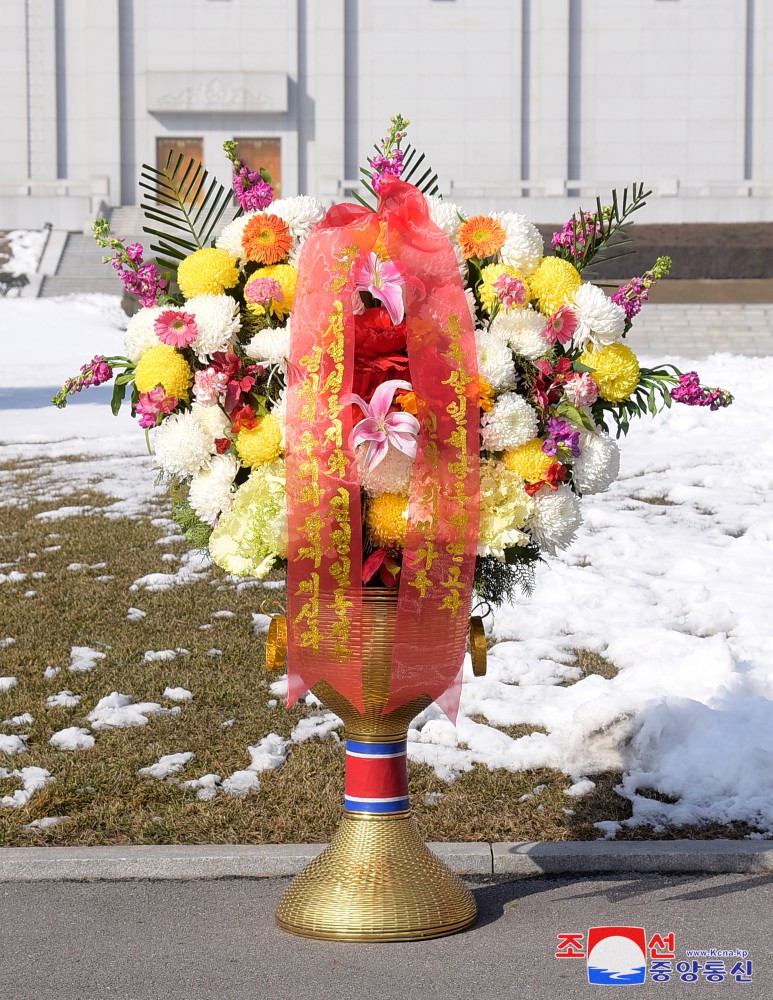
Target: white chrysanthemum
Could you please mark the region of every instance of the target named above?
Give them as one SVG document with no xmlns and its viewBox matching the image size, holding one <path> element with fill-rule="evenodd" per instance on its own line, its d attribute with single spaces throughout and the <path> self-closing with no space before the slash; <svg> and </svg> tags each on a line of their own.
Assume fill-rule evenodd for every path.
<svg viewBox="0 0 773 1000">
<path fill-rule="evenodd" d="M 585 348 L 589 343 L 598 348 L 619 341 L 623 336 L 626 316 L 623 308 L 613 301 L 598 286 L 585 282 L 572 296 L 571 304 L 579 323 L 572 339 L 578 347 Z"/>
<path fill-rule="evenodd" d="M 461 248 L 456 242 L 451 244 L 454 252 L 462 281 L 466 288 L 469 277 L 467 261 Z"/>
<path fill-rule="evenodd" d="M 214 528 L 220 514 L 231 509 L 233 497 L 233 486 L 235 477 L 239 469 L 239 462 L 233 454 L 214 455 L 208 467 L 201 470 L 194 476 L 190 484 L 189 503 L 199 518 Z"/>
<path fill-rule="evenodd" d="M 568 485 L 560 485 L 554 492 L 544 488 L 535 495 L 535 503 L 528 517 L 527 526 L 529 533 L 543 551 L 553 554 L 570 544 L 581 522 L 580 504 L 578 498 Z"/>
<path fill-rule="evenodd" d="M 254 360 L 272 365 L 280 365 L 285 366 L 290 353 L 290 331 L 289 322 L 285 327 L 276 329 L 268 328 L 258 331 L 251 339 L 245 348 L 246 355 Z"/>
<path fill-rule="evenodd" d="M 452 202 L 444 200 L 438 196 L 432 195 L 425 195 L 428 205 L 431 219 L 451 240 L 455 240 L 461 220 L 458 206 Z"/>
<path fill-rule="evenodd" d="M 242 215 L 225 226 L 215 243 L 216 247 L 227 252 L 237 260 L 241 260 L 245 257 L 242 245 L 242 239 L 245 227 L 251 218 L 260 213 L 255 210 Z"/>
<path fill-rule="evenodd" d="M 219 405 L 205 406 L 195 402 L 191 406 L 191 411 L 198 422 L 212 439 L 213 447 L 215 439 L 226 437 L 231 425 L 231 421 Z"/>
<path fill-rule="evenodd" d="M 161 343 L 154 330 L 155 321 L 163 310 L 170 307 L 148 307 L 142 308 L 129 319 L 125 333 L 124 342 L 124 354 L 131 360 L 136 363 L 145 351 Z"/>
<path fill-rule="evenodd" d="M 502 392 L 515 386 L 516 374 L 512 352 L 506 342 L 495 333 L 489 330 L 478 330 L 475 335 L 476 339 L 477 359 L 479 375 L 490 385 L 495 392 Z"/>
<path fill-rule="evenodd" d="M 300 243 L 304 241 L 313 227 L 325 216 L 325 210 L 322 204 L 315 198 L 304 195 L 277 200 L 265 210 L 267 214 L 275 215 L 284 221 L 288 227 L 295 243 Z"/>
<path fill-rule="evenodd" d="M 542 258 L 544 249 L 543 239 L 538 229 L 523 215 L 513 212 L 493 213 L 493 218 L 497 220 L 506 233 L 506 240 L 500 251 L 500 256 L 503 263 L 514 267 L 527 277 L 536 270 Z"/>
<path fill-rule="evenodd" d="M 536 437 L 538 424 L 536 414 L 532 406 L 522 397 L 516 393 L 510 392 L 500 396 L 495 400 L 492 410 L 485 414 L 481 422 L 481 434 L 484 448 L 493 451 L 513 450 Z"/>
<path fill-rule="evenodd" d="M 533 361 L 544 355 L 549 347 L 543 333 L 547 326 L 546 317 L 530 307 L 523 309 L 500 310 L 492 321 L 490 329 L 507 343 L 513 352 Z"/>
<path fill-rule="evenodd" d="M 616 479 L 619 473 L 620 453 L 616 441 L 607 435 L 583 431 L 580 435 L 580 456 L 574 459 L 572 470 L 572 478 L 578 490 L 583 494 L 594 494 L 606 490 Z"/>
<path fill-rule="evenodd" d="M 360 477 L 360 482 L 364 491 L 373 498 L 386 493 L 392 493 L 407 496 L 410 492 L 414 462 L 412 458 L 390 444 L 386 456 L 374 469 L 368 470 L 365 465 L 365 459 L 368 449 L 368 444 L 361 444 L 355 451 Z"/>
<path fill-rule="evenodd" d="M 155 452 L 158 463 L 164 472 L 184 478 L 194 475 L 210 462 L 213 450 L 213 439 L 190 410 L 178 413 L 174 413 L 167 417 L 156 431 L 154 443 Z"/>
<path fill-rule="evenodd" d="M 470 313 L 471 320 L 474 328 L 477 322 L 477 304 L 473 290 L 465 287 L 465 295 Z"/>
<path fill-rule="evenodd" d="M 198 331 L 196 339 L 191 346 L 201 361 L 217 352 L 226 350 L 233 341 L 241 326 L 238 302 L 229 295 L 206 294 L 192 297 L 186 302 L 185 310 L 194 315 Z"/>
</svg>

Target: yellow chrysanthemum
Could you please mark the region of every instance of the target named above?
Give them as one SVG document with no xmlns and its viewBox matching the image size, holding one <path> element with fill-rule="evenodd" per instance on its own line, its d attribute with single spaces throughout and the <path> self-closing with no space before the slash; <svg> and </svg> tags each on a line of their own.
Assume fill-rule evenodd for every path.
<svg viewBox="0 0 773 1000">
<path fill-rule="evenodd" d="M 181 292 L 186 299 L 205 294 L 222 294 L 225 289 L 234 287 L 239 282 L 239 272 L 235 261 L 227 251 L 215 248 L 202 248 L 185 258 L 178 267 L 177 279 Z"/>
<path fill-rule="evenodd" d="M 638 360 L 630 348 L 621 343 L 614 343 L 597 350 L 589 347 L 579 358 L 580 363 L 592 369 L 591 376 L 598 386 L 600 395 L 604 400 L 615 403 L 629 398 L 639 383 L 640 371 Z"/>
<path fill-rule="evenodd" d="M 371 542 L 376 548 L 397 549 L 402 548 L 406 542 L 408 498 L 404 496 L 392 493 L 385 493 L 372 499 L 368 508 L 366 516 L 366 524 Z"/>
<path fill-rule="evenodd" d="M 254 428 L 241 430 L 236 437 L 235 442 L 236 449 L 244 465 L 252 468 L 274 461 L 282 452 L 282 429 L 279 421 L 274 414 L 270 413 L 260 419 Z"/>
<path fill-rule="evenodd" d="M 139 392 L 149 392 L 161 384 L 166 394 L 182 400 L 188 400 L 189 390 L 193 380 L 193 373 L 184 358 L 174 347 L 158 344 L 143 353 L 135 370 L 135 382 Z"/>
<path fill-rule="evenodd" d="M 297 280 L 297 269 L 291 265 L 282 263 L 260 268 L 249 280 L 245 288 L 253 281 L 269 278 L 277 280 L 282 290 L 283 296 L 281 302 L 272 299 L 269 304 L 268 311 L 282 321 L 292 311 Z M 262 305 L 248 302 L 247 309 L 257 315 L 263 315 L 266 310 Z"/>
<path fill-rule="evenodd" d="M 537 300 L 537 307 L 544 316 L 550 317 L 580 288 L 582 281 L 580 274 L 571 263 L 555 256 L 543 257 L 539 266 L 529 278 L 531 297 Z"/>
<path fill-rule="evenodd" d="M 496 281 L 503 275 L 507 274 L 522 281 L 526 287 L 527 291 L 526 305 L 531 295 L 529 290 L 531 278 L 527 280 L 525 276 L 515 268 L 509 265 L 501 264 L 489 264 L 481 271 L 482 279 L 478 289 L 478 293 L 482 306 L 487 313 L 491 314 L 500 301 L 495 285 Z"/>
<path fill-rule="evenodd" d="M 505 452 L 504 459 L 505 466 L 509 471 L 518 473 L 526 482 L 533 483 L 538 482 L 544 479 L 548 469 L 558 459 L 545 453 L 542 449 L 542 439 L 535 438 L 513 450 Z"/>
</svg>

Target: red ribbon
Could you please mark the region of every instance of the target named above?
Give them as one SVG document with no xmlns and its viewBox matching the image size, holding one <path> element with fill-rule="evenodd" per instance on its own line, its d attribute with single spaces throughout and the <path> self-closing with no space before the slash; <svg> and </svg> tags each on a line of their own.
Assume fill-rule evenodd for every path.
<svg viewBox="0 0 773 1000">
<path fill-rule="evenodd" d="M 420 426 L 400 584 L 388 712 L 426 693 L 454 720 L 458 709 L 479 527 L 479 401 L 474 329 L 454 250 L 448 238 L 430 220 L 426 200 L 416 188 L 393 178 L 383 182 L 378 213 L 351 205 L 334 206 L 309 236 L 302 250 L 293 312 L 287 416 L 288 588 L 288 705 L 323 678 L 363 712 L 361 608 L 362 534 L 359 478 L 354 454 L 349 444 L 353 415 L 347 401 L 354 378 L 354 331 L 350 271 L 355 259 L 376 249 L 403 268 L 408 358 Z"/>
</svg>

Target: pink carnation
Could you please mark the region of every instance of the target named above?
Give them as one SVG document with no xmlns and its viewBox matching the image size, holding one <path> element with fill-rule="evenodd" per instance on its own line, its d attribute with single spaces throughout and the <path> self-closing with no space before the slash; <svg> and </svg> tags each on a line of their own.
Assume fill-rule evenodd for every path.
<svg viewBox="0 0 773 1000">
<path fill-rule="evenodd" d="M 209 366 L 208 368 L 197 371 L 194 377 L 194 386 L 193 391 L 196 402 L 205 407 L 217 404 L 220 396 L 225 392 L 228 382 L 228 375 Z"/>
<path fill-rule="evenodd" d="M 520 279 L 509 274 L 505 273 L 500 276 L 494 283 L 494 287 L 503 307 L 507 309 L 525 304 L 527 300 L 527 291 L 525 283 Z"/>
<path fill-rule="evenodd" d="M 156 334 L 161 342 L 171 347 L 182 348 L 190 346 L 195 340 L 198 334 L 195 316 L 182 310 L 169 309 L 162 312 L 155 321 L 154 328 Z"/>
<path fill-rule="evenodd" d="M 567 400 L 577 407 L 583 407 L 591 405 L 597 400 L 599 392 L 598 386 L 589 373 L 574 372 L 567 379 L 564 387 Z"/>
<path fill-rule="evenodd" d="M 280 283 L 276 279 L 270 278 L 258 278 L 247 283 L 244 290 L 245 298 L 247 302 L 264 306 L 267 306 L 272 300 L 280 304 L 284 299 L 284 295 Z"/>
</svg>

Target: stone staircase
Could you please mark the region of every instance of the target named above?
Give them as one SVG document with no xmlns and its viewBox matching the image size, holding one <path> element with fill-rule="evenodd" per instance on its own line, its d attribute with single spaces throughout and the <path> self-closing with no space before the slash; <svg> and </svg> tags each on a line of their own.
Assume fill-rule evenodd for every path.
<svg viewBox="0 0 773 1000">
<path fill-rule="evenodd" d="M 109 265 L 102 264 L 103 252 L 89 233 L 68 233 L 55 275 L 47 275 L 42 281 L 39 293 L 40 298 L 78 293 L 93 292 L 121 295 L 122 289 L 115 272 Z M 148 235 L 142 233 L 143 211 L 137 206 L 123 206 L 112 209 L 110 216 L 111 231 L 128 243 L 139 241 L 147 245 Z"/>
</svg>

